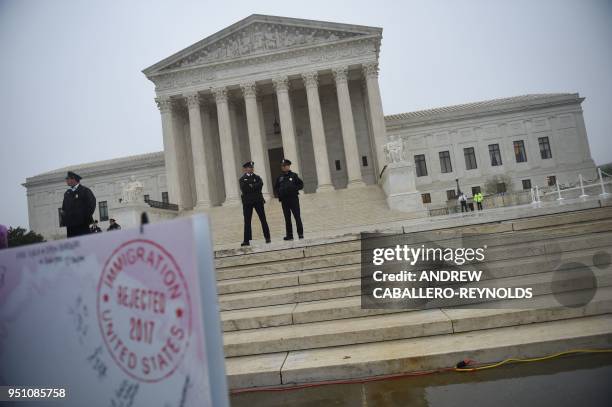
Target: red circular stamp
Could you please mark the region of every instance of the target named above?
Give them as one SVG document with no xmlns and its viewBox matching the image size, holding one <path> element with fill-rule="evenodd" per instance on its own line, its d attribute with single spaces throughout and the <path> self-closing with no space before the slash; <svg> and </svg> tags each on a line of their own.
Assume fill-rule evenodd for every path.
<svg viewBox="0 0 612 407">
<path fill-rule="evenodd" d="M 135 239 L 124 243 L 115 250 L 104 264 L 97 288 L 97 315 L 102 336 L 107 349 L 118 366 L 132 378 L 145 382 L 156 382 L 171 376 L 183 359 L 189 344 L 192 327 L 192 316 L 189 292 L 184 276 L 175 260 L 168 251 L 158 244 L 149 240 Z"/>
</svg>

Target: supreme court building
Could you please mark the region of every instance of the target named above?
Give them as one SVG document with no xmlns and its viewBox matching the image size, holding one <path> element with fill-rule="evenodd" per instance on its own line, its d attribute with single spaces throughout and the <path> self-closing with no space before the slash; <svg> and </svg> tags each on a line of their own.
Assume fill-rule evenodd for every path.
<svg viewBox="0 0 612 407">
<path fill-rule="evenodd" d="M 317 192 L 376 183 L 376 174 L 384 160 L 382 149 L 385 139 L 385 126 L 378 80 L 378 61 L 382 32 L 380 28 L 265 16 L 253 15 L 167 58 L 143 71 L 156 86 L 156 101 L 160 109 L 164 141 L 164 152 L 170 199 L 182 208 L 203 208 L 213 205 L 233 205 L 239 203 L 238 177 L 242 162 L 252 160 L 265 183 L 264 194 L 270 194 L 271 176 L 276 174 L 281 157 L 289 158 L 293 163 L 293 170 L 303 177 L 306 192 Z"/>
<path fill-rule="evenodd" d="M 327 196 L 330 201 L 340 191 L 351 190 L 360 201 L 384 199 L 381 185 L 390 157 L 391 146 L 400 146 L 399 159 L 411 167 L 406 180 L 394 178 L 395 182 L 413 185 L 422 206 L 445 202 L 458 179 L 470 191 L 497 175 L 506 175 L 515 189 L 544 184 L 554 177 L 556 183 L 575 183 L 579 173 L 586 179 L 595 178 L 595 166 L 590 153 L 581 105 L 583 98 L 574 93 L 532 94 L 384 116 L 378 78 L 382 28 L 262 15 L 252 15 L 146 68 L 143 72 L 155 85 L 155 99 L 161 118 L 164 151 L 68 167 L 85 177 L 83 182 L 94 190 L 100 205 L 95 216 L 104 222 L 120 204 L 122 185 L 132 176 L 142 183 L 146 199 L 175 205 L 178 214 L 221 207 L 234 207 L 240 204 L 238 181 L 242 163 L 252 160 L 264 181 L 264 192 L 268 197 L 282 157 L 292 160 L 294 170 L 304 179 L 306 196 Z M 56 217 L 64 191 L 63 178 L 65 167 L 26 179 L 31 228 L 49 238 L 63 236 Z"/>
</svg>

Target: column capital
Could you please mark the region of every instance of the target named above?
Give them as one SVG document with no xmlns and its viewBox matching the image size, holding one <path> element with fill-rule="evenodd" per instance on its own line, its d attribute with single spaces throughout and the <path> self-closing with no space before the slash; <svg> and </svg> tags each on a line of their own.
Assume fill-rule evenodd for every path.
<svg viewBox="0 0 612 407">
<path fill-rule="evenodd" d="M 157 106 L 161 113 L 167 113 L 172 111 L 173 103 L 169 96 L 163 96 L 159 97 L 156 97 L 155 100 Z"/>
<path fill-rule="evenodd" d="M 362 65 L 362 69 L 364 77 L 369 78 L 376 78 L 378 77 L 379 67 L 378 62 L 371 62 Z"/>
<path fill-rule="evenodd" d="M 287 76 L 282 76 L 272 79 L 274 88 L 275 88 L 276 92 L 287 91 L 289 91 L 290 85 L 289 80 Z"/>
<path fill-rule="evenodd" d="M 243 95 L 244 98 L 253 98 L 257 97 L 257 90 L 256 83 L 254 82 L 248 82 L 240 85 Z"/>
<path fill-rule="evenodd" d="M 312 72 L 307 72 L 302 74 L 302 77 L 306 88 L 314 88 L 318 87 L 318 72 L 316 71 L 310 71 Z"/>
<path fill-rule="evenodd" d="M 218 87 L 214 88 L 211 88 L 211 91 L 213 94 L 217 103 L 221 103 L 226 102 L 228 101 L 227 88 L 225 87 Z"/>
<path fill-rule="evenodd" d="M 185 93 L 184 96 L 187 102 L 188 109 L 189 108 L 199 108 L 201 100 L 202 100 L 198 92 L 192 92 L 188 93 Z"/>
<path fill-rule="evenodd" d="M 332 73 L 336 83 L 345 82 L 349 81 L 348 80 L 348 66 L 342 66 L 344 67 L 340 67 L 332 68 Z"/>
</svg>

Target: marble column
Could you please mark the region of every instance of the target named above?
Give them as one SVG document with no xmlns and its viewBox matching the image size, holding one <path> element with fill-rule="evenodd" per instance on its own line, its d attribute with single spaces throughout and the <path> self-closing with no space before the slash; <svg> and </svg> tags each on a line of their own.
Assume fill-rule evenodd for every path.
<svg viewBox="0 0 612 407">
<path fill-rule="evenodd" d="M 260 121 L 260 109 L 258 108 L 256 83 L 252 82 L 241 84 L 241 87 L 245 102 L 245 107 L 247 119 L 247 125 L 251 157 L 250 159 L 255 162 L 256 171 L 264 182 L 262 192 L 266 201 L 270 197 L 268 181 L 269 180 L 268 169 L 265 151 L 265 141 L 261 131 L 262 127 Z"/>
<path fill-rule="evenodd" d="M 376 159 L 378 174 L 376 174 L 377 182 L 380 182 L 379 176 L 386 162 L 385 155 L 383 149 L 386 139 L 386 128 L 378 79 L 378 62 L 364 64 L 362 68 L 366 83 L 368 100 L 368 105 L 370 112 L 370 119 L 372 127 L 374 142 Z"/>
<path fill-rule="evenodd" d="M 310 72 L 302 75 L 306 90 L 311 131 L 312 137 L 316 171 L 318 184 L 316 192 L 334 190 L 331 179 L 328 154 L 318 89 L 318 76 L 317 72 Z"/>
<path fill-rule="evenodd" d="M 297 142 L 295 132 L 295 126 L 293 120 L 293 115 L 289 91 L 289 81 L 287 76 L 286 76 L 273 79 L 273 84 L 277 95 L 283 150 L 284 157 L 292 161 L 292 170 L 297 173 L 300 173 L 300 165 L 297 147 Z"/>
<path fill-rule="evenodd" d="M 266 128 L 264 120 L 263 96 L 258 93 L 256 97 L 257 101 L 258 115 L 259 115 L 260 131 L 262 137 L 264 149 L 263 153 L 265 161 L 263 165 L 265 165 L 268 178 L 264 179 L 264 183 L 266 183 L 270 186 L 267 189 L 269 193 L 273 187 L 272 172 L 272 166 L 274 165 L 278 166 L 280 163 L 270 163 L 267 145 L 267 139 Z"/>
<path fill-rule="evenodd" d="M 196 92 L 185 94 L 187 101 L 189 120 L 192 156 L 193 158 L 193 175 L 195 180 L 196 200 L 195 209 L 203 209 L 211 206 L 209 189 L 210 185 L 206 162 L 207 154 L 207 147 L 204 141 L 204 134 L 202 124 L 202 119 L 200 109 L 200 95 Z"/>
<path fill-rule="evenodd" d="M 222 206 L 231 206 L 240 204 L 240 199 L 238 189 L 238 175 L 236 165 L 232 128 L 228 103 L 227 90 L 225 87 L 211 89 L 216 99 L 218 119 L 220 144 L 221 148 L 221 155 L 225 188 L 225 200 Z"/>
<path fill-rule="evenodd" d="M 158 97 L 155 100 L 161 114 L 163 140 L 167 190 L 170 202 L 178 204 L 179 208 L 183 209 L 185 205 L 183 201 L 181 190 L 181 181 L 179 175 L 178 164 L 178 150 L 176 137 L 174 129 L 174 121 L 173 102 L 168 96 Z"/>
<path fill-rule="evenodd" d="M 342 67 L 333 69 L 333 74 L 336 84 L 343 143 L 346 161 L 348 180 L 347 188 L 362 186 L 366 186 L 362 179 L 361 170 L 360 158 L 351 104 L 350 95 L 348 84 L 348 67 Z"/>
</svg>

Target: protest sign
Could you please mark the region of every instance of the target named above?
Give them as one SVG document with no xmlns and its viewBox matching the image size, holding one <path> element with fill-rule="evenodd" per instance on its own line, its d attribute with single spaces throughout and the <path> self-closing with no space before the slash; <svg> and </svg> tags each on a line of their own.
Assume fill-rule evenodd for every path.
<svg viewBox="0 0 612 407">
<path fill-rule="evenodd" d="M 0 385 L 23 390 L 27 398 L 33 401 L 35 392 L 27 389 L 65 389 L 63 398 L 60 392 L 36 392 L 39 402 L 41 394 L 53 405 L 86 406 L 228 406 L 227 392 L 217 298 L 212 245 L 208 220 L 203 214 L 145 226 L 135 229 L 109 232 L 9 249 L 0 250 Z"/>
</svg>

